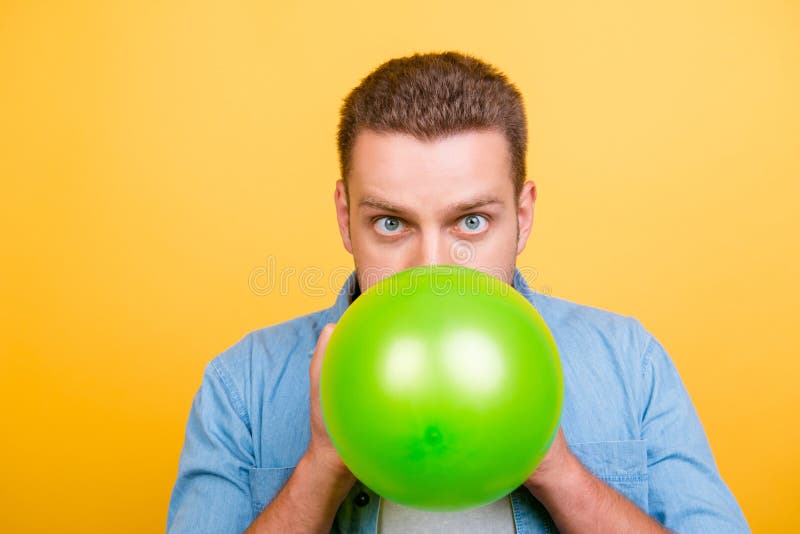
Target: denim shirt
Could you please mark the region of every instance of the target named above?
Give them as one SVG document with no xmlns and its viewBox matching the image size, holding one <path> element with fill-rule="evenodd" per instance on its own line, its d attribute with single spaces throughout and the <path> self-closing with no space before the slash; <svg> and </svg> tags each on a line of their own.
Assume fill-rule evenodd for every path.
<svg viewBox="0 0 800 534">
<path fill-rule="evenodd" d="M 678 532 L 750 532 L 742 512 L 720 476 L 698 416 L 674 366 L 663 347 L 634 319 L 533 292 L 517 269 L 512 285 L 536 307 L 553 334 L 560 354 L 564 378 L 562 428 L 571 451 L 589 471 L 667 527 Z M 191 407 L 176 481 L 169 504 L 167 524 L 168 533 L 241 533 L 278 494 L 307 448 L 310 437 L 309 408 L 309 365 L 320 331 L 326 323 L 337 322 L 358 290 L 354 272 L 349 278 L 332 307 L 251 333 L 208 363 L 202 382 Z M 357 481 L 337 512 L 332 532 L 376 534 L 380 497 Z M 521 534 L 557 532 L 557 528 L 544 507 L 522 485 L 510 494 L 516 531 Z"/>
</svg>

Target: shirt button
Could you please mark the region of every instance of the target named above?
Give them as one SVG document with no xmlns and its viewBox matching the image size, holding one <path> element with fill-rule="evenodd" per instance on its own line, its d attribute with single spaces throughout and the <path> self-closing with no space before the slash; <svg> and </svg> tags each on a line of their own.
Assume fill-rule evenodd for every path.
<svg viewBox="0 0 800 534">
<path fill-rule="evenodd" d="M 362 491 L 355 496 L 354 502 L 356 506 L 360 507 L 364 507 L 369 503 L 370 499 L 369 495 L 365 492 Z"/>
</svg>

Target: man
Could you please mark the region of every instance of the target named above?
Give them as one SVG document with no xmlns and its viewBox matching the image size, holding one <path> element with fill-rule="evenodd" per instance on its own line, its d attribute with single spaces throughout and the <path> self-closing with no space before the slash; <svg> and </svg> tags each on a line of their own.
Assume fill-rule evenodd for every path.
<svg viewBox="0 0 800 534">
<path fill-rule="evenodd" d="M 192 407 L 168 518 L 168 532 L 449 532 L 459 530 L 489 532 L 661 532 L 747 532 L 748 527 L 738 505 L 720 477 L 697 415 L 676 371 L 661 345 L 634 319 L 533 293 L 515 267 L 515 258 L 524 248 L 532 227 L 536 186 L 525 178 L 526 122 L 521 95 L 500 72 L 479 60 L 456 53 L 417 55 L 390 61 L 369 75 L 344 101 L 338 136 L 342 180 L 336 183 L 335 202 L 343 245 L 354 256 L 355 270 L 331 308 L 252 333 L 210 363 Z M 420 264 L 459 263 L 491 274 L 511 284 L 537 308 L 549 326 L 560 350 L 565 382 L 562 425 L 546 457 L 520 488 L 489 506 L 460 513 L 431 513 L 412 510 L 384 500 L 354 478 L 333 448 L 321 417 L 318 392 L 320 366 L 332 328 L 351 301 L 382 277 Z"/>
</svg>

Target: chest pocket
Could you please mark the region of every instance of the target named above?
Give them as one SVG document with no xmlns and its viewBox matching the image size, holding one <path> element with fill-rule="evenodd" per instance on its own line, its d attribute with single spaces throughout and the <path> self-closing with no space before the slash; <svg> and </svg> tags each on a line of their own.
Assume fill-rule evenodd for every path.
<svg viewBox="0 0 800 534">
<path fill-rule="evenodd" d="M 295 468 L 293 467 L 285 467 L 283 468 L 251 468 L 249 472 L 249 479 L 251 495 L 251 504 L 253 509 L 254 517 L 258 515 L 277 495 L 291 476 Z"/>
<path fill-rule="evenodd" d="M 648 494 L 647 451 L 646 442 L 642 440 L 631 440 L 629 441 L 597 442 L 570 444 L 570 449 L 575 455 L 591 473 L 628 498 L 644 511 L 648 512 Z"/>
</svg>

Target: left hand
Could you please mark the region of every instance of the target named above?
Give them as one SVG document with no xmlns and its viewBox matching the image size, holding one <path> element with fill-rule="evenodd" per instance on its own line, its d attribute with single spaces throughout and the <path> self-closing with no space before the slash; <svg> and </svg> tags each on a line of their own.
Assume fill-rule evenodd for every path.
<svg viewBox="0 0 800 534">
<path fill-rule="evenodd" d="M 574 463 L 575 458 L 570 451 L 565 440 L 561 427 L 559 426 L 557 433 L 548 451 L 536 469 L 528 478 L 523 485 L 535 496 L 563 478 L 570 470 Z"/>
</svg>

